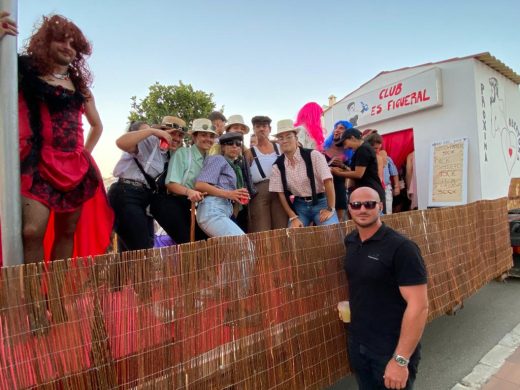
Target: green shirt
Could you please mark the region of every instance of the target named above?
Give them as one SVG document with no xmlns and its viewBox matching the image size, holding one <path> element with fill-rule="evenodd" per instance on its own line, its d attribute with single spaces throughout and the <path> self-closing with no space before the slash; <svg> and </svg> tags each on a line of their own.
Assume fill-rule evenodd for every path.
<svg viewBox="0 0 520 390">
<path fill-rule="evenodd" d="M 166 179 L 166 183 L 178 183 L 190 189 L 194 189 L 195 182 L 203 166 L 204 157 L 196 146 L 193 146 L 189 148 L 182 147 L 175 152 L 170 159 Z M 191 155 L 191 164 L 189 160 Z"/>
</svg>

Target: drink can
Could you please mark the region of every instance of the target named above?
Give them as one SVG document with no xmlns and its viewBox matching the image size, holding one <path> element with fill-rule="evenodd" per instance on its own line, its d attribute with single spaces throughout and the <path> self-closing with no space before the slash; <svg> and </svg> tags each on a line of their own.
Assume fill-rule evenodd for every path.
<svg viewBox="0 0 520 390">
<path fill-rule="evenodd" d="M 161 139 L 160 142 L 159 146 L 161 150 L 168 150 L 169 146 L 169 144 L 167 140 L 163 139 Z"/>
</svg>

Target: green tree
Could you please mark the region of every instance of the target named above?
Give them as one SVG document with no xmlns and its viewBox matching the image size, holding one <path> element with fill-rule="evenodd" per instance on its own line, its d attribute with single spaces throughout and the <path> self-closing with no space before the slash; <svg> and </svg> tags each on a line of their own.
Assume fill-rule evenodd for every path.
<svg viewBox="0 0 520 390">
<path fill-rule="evenodd" d="M 163 117 L 169 115 L 176 116 L 186 121 L 189 127 L 194 119 L 199 118 L 207 118 L 210 113 L 215 109 L 215 104 L 213 101 L 213 94 L 198 90 L 194 90 L 191 84 L 185 84 L 179 81 L 179 85 L 162 85 L 157 82 L 149 87 L 149 92 L 147 96 L 138 102 L 136 95 L 131 98 L 132 102 L 131 109 L 128 119 L 132 121 L 138 120 L 145 121 L 150 124 L 156 124 L 160 123 Z"/>
</svg>

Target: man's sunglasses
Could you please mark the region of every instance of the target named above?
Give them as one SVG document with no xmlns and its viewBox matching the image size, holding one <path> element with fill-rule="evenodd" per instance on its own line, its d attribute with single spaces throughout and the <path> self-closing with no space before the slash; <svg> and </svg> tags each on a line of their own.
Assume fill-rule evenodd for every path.
<svg viewBox="0 0 520 390">
<path fill-rule="evenodd" d="M 236 141 L 228 141 L 222 142 L 222 145 L 229 146 L 233 145 L 239 147 L 243 146 L 242 145 L 242 141 L 238 140 L 234 140 Z"/>
<path fill-rule="evenodd" d="M 379 202 L 377 201 L 366 201 L 364 202 L 350 202 L 349 205 L 353 210 L 360 210 L 363 205 L 366 209 L 370 210 L 374 209 Z"/>
<path fill-rule="evenodd" d="M 175 123 L 171 124 L 165 124 L 161 126 L 164 128 L 178 130 L 185 131 L 187 130 L 183 127 L 182 127 Z"/>
</svg>

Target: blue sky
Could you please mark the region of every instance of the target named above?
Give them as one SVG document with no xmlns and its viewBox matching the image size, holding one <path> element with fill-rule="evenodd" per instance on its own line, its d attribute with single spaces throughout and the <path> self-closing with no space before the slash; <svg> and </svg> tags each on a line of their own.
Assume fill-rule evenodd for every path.
<svg viewBox="0 0 520 390">
<path fill-rule="evenodd" d="M 168 1 L 100 0 L 20 0 L 18 9 L 19 47 L 31 35 L 34 25 L 44 14 L 59 13 L 73 20 L 93 44 L 94 50 L 89 62 L 95 78 L 93 90 L 104 125 L 104 134 L 93 153 L 104 175 L 109 175 L 120 154 L 114 141 L 125 129 L 132 96 L 144 98 L 150 85 L 157 81 L 164 84 L 190 83 L 197 89 L 213 93 L 217 107 L 224 106 L 225 115 L 242 114 L 248 122 L 253 115 L 268 115 L 275 120 L 293 118 L 304 104 L 312 100 L 325 105 L 330 94 L 341 98 L 382 71 L 432 62 L 488 51 L 516 71 L 520 73 L 520 0 L 472 1 L 350 1 L 265 0 L 261 1 L 213 0 Z"/>
</svg>

